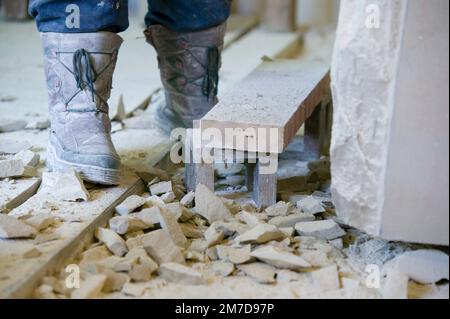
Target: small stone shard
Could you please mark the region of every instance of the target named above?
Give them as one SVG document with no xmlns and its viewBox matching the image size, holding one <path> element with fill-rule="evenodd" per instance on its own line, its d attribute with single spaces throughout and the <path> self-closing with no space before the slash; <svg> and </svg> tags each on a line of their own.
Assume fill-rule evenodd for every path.
<svg viewBox="0 0 450 319">
<path fill-rule="evenodd" d="M 122 203 L 115 208 L 116 213 L 123 216 L 133 212 L 133 211 L 142 206 L 146 203 L 146 199 L 140 196 L 136 195 L 132 195 L 128 197 L 122 202 Z"/>
<path fill-rule="evenodd" d="M 275 277 L 276 274 L 275 269 L 271 266 L 263 263 L 257 262 L 246 264 L 237 266 L 238 269 L 242 271 L 248 276 L 252 278 L 256 281 L 263 284 L 271 284 L 276 282 Z"/>
<path fill-rule="evenodd" d="M 64 172 L 44 172 L 42 176 L 42 183 L 40 188 L 39 193 L 47 195 L 58 200 L 74 202 L 82 200 L 87 201 L 90 197 L 89 193 L 86 189 L 78 173 L 72 169 Z"/>
<path fill-rule="evenodd" d="M 22 161 L 23 165 L 27 166 L 36 167 L 39 163 L 40 158 L 39 154 L 35 154 L 33 151 L 27 150 L 23 150 L 13 156 L 13 159 Z"/>
<path fill-rule="evenodd" d="M 251 243 L 258 244 L 262 244 L 274 240 L 281 240 L 285 238 L 285 234 L 276 227 L 277 226 L 266 224 L 260 224 L 249 230 L 243 234 L 235 238 L 235 241 L 244 244 Z"/>
<path fill-rule="evenodd" d="M 318 250 L 302 250 L 300 256 L 309 263 L 313 267 L 323 267 L 329 265 L 331 261 L 328 259 L 327 254 L 326 252 Z"/>
<path fill-rule="evenodd" d="M 170 262 L 168 263 L 164 263 L 160 265 L 160 276 L 168 281 L 178 283 L 190 285 L 200 285 L 206 283 L 201 273 L 191 268 L 177 263 Z"/>
<path fill-rule="evenodd" d="M 143 222 L 149 225 L 151 224 L 154 225 L 159 225 L 160 220 L 159 217 L 160 208 L 157 206 L 152 206 L 154 207 L 146 208 L 142 209 L 141 211 L 134 214 L 135 217 L 139 219 Z"/>
<path fill-rule="evenodd" d="M 52 225 L 55 221 L 55 219 L 51 214 L 47 213 L 43 214 L 40 214 L 34 215 L 24 220 L 25 223 L 31 226 L 37 230 L 38 232 L 43 230 L 47 228 Z"/>
<path fill-rule="evenodd" d="M 184 234 L 187 238 L 203 238 L 203 232 L 195 226 L 191 224 L 185 223 L 181 223 L 180 226 Z"/>
<path fill-rule="evenodd" d="M 19 141 L 2 139 L 0 142 L 0 155 L 9 154 L 16 154 L 23 150 L 31 149 L 32 145 L 27 141 Z"/>
<path fill-rule="evenodd" d="M 80 288 L 73 290 L 71 297 L 73 299 L 93 299 L 98 297 L 102 290 L 105 283 L 107 279 L 107 276 L 100 274 L 94 275 L 88 277 L 83 281 L 81 283 Z"/>
<path fill-rule="evenodd" d="M 316 214 L 321 213 L 326 211 L 323 206 L 321 201 L 312 196 L 308 196 L 304 198 L 297 201 L 297 207 L 301 209 L 303 213 L 310 214 Z"/>
<path fill-rule="evenodd" d="M 123 216 L 116 216 L 110 219 L 109 223 L 110 229 L 121 235 L 124 235 L 128 233 L 147 229 L 153 227 L 152 223 L 150 225 L 144 222 L 136 217 L 128 215 Z"/>
<path fill-rule="evenodd" d="M 36 172 L 35 168 L 31 166 L 24 165 L 22 161 L 18 159 L 2 159 L 4 160 L 0 160 L 0 178 L 17 177 L 30 177 L 35 176 Z"/>
<path fill-rule="evenodd" d="M 240 219 L 244 222 L 250 227 L 254 227 L 261 223 L 261 221 L 256 214 L 251 213 L 246 211 L 243 211 L 239 213 L 239 215 Z"/>
<path fill-rule="evenodd" d="M 24 120 L 3 119 L 2 119 L 0 121 L 0 132 L 11 132 L 20 130 L 24 129 L 27 125 L 28 122 Z"/>
<path fill-rule="evenodd" d="M 196 209 L 197 213 L 207 219 L 210 224 L 216 221 L 222 221 L 228 218 L 231 218 L 232 216 L 230 211 L 220 198 L 215 195 L 212 191 L 202 184 L 198 184 L 196 188 L 195 195 Z"/>
<path fill-rule="evenodd" d="M 194 201 L 195 197 L 195 193 L 192 191 L 190 191 L 190 192 L 183 196 L 184 197 L 180 200 L 180 204 L 188 208 L 192 208 L 193 206 Z"/>
<path fill-rule="evenodd" d="M 296 213 L 298 214 L 293 214 L 286 216 L 277 216 L 271 219 L 268 223 L 275 226 L 280 228 L 289 227 L 294 227 L 296 223 L 300 222 L 315 221 L 315 219 L 314 215 L 302 213 Z"/>
<path fill-rule="evenodd" d="M 236 265 L 246 263 L 254 259 L 251 255 L 251 245 L 246 245 L 242 247 L 233 247 L 220 245 L 216 247 L 216 252 L 218 257 L 223 261 L 228 261 Z"/>
<path fill-rule="evenodd" d="M 204 237 L 207 243 L 208 247 L 214 246 L 220 243 L 224 238 L 224 232 L 216 229 L 215 225 L 213 223 L 204 233 Z"/>
<path fill-rule="evenodd" d="M 168 192 L 166 193 L 165 193 L 160 196 L 163 202 L 167 204 L 172 203 L 176 198 L 176 196 L 174 192 Z"/>
<path fill-rule="evenodd" d="M 25 251 L 23 255 L 24 258 L 28 259 L 40 257 L 42 254 L 42 253 L 39 249 L 35 247 L 31 247 L 31 248 Z"/>
<path fill-rule="evenodd" d="M 174 243 L 180 247 L 185 248 L 188 246 L 188 242 L 184 234 L 175 217 L 164 209 L 160 209 L 159 213 L 159 217 L 161 228 L 165 229 L 172 239 Z"/>
<path fill-rule="evenodd" d="M 256 249 L 249 255 L 262 261 L 272 265 L 278 268 L 294 270 L 298 270 L 304 268 L 310 268 L 312 264 L 310 264 L 301 257 L 288 252 L 283 251 L 271 245 Z"/>
<path fill-rule="evenodd" d="M 277 216 L 284 216 L 288 215 L 289 212 L 292 207 L 292 204 L 281 201 L 265 209 L 265 211 L 267 214 L 267 215 L 272 217 Z"/>
<path fill-rule="evenodd" d="M 315 271 L 311 272 L 314 287 L 316 291 L 331 291 L 339 289 L 340 287 L 339 273 L 335 264 L 334 265 L 328 266 Z"/>
<path fill-rule="evenodd" d="M 151 194 L 154 195 L 161 195 L 166 193 L 173 192 L 172 186 L 172 182 L 170 181 L 164 181 L 160 182 L 150 185 L 149 189 Z"/>
<path fill-rule="evenodd" d="M 36 230 L 32 227 L 14 217 L 4 214 L 0 214 L 0 238 L 4 239 L 25 238 L 32 238 L 36 236 Z"/>
<path fill-rule="evenodd" d="M 170 213 L 175 219 L 176 220 L 180 219 L 183 213 L 183 208 L 179 202 L 173 202 L 165 205 L 164 207 L 168 213 Z"/>
<path fill-rule="evenodd" d="M 96 238 L 101 242 L 115 255 L 120 257 L 126 254 L 128 250 L 125 242 L 117 233 L 112 230 L 104 228 L 98 228 L 95 234 Z"/>
<path fill-rule="evenodd" d="M 143 282 L 148 281 L 150 280 L 153 273 L 159 268 L 157 264 L 149 257 L 148 257 L 146 253 L 145 256 L 140 256 L 137 261 L 137 262 L 133 264 L 131 269 L 129 273 L 130 278 L 134 281 L 137 282 Z M 145 250 L 142 251 L 145 253 Z"/>
<path fill-rule="evenodd" d="M 170 235 L 164 229 L 160 229 L 149 233 L 144 235 L 143 242 L 143 246 L 148 254 L 160 265 L 169 262 L 173 262 L 182 264 L 186 263 L 180 249 L 173 241 Z"/>
<path fill-rule="evenodd" d="M 212 272 L 217 275 L 224 277 L 226 277 L 232 274 L 235 268 L 233 263 L 221 261 L 215 261 L 210 264 L 210 265 Z"/>
<path fill-rule="evenodd" d="M 321 221 L 301 222 L 296 224 L 295 228 L 297 232 L 300 236 L 310 236 L 324 239 L 328 240 L 332 240 L 343 236 L 347 233 L 335 222 L 332 220 L 319 220 Z"/>
</svg>

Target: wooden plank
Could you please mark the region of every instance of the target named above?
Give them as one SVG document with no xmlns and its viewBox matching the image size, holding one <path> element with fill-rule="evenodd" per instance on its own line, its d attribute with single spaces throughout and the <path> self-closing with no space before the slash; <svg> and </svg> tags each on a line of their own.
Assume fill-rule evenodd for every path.
<svg viewBox="0 0 450 319">
<path fill-rule="evenodd" d="M 320 62 L 311 62 L 305 63 L 293 60 L 279 60 L 271 62 L 265 62 L 247 77 L 222 97 L 221 101 L 200 121 L 202 131 L 211 128 L 219 129 L 222 134 L 222 140 L 211 141 L 210 146 L 214 148 L 234 149 L 243 151 L 280 153 L 285 149 L 300 127 L 311 114 L 315 107 L 319 104 L 329 91 L 329 66 Z M 241 129 L 245 137 L 254 141 L 263 140 L 265 133 L 267 137 L 270 129 L 275 130 L 270 132 L 272 138 L 275 132 L 279 135 L 268 143 L 248 143 L 236 146 L 234 135 L 226 134 L 226 129 L 236 129 Z"/>
<path fill-rule="evenodd" d="M 296 28 L 296 0 L 266 0 L 264 14 L 261 23 L 263 29 L 274 32 L 293 32 Z"/>
<path fill-rule="evenodd" d="M 31 18 L 28 14 L 28 0 L 2 0 L 1 3 L 1 10 L 4 16 L 8 19 L 14 19 L 21 20 Z"/>
<path fill-rule="evenodd" d="M 22 204 L 29 198 L 35 194 L 40 184 L 41 179 L 37 177 L 31 178 L 21 178 L 8 181 L 4 180 L 0 180 L 0 213 L 6 213 Z"/>
<path fill-rule="evenodd" d="M 47 205 L 53 206 L 52 215 L 61 219 L 61 223 L 50 232 L 46 232 L 44 236 L 57 236 L 57 239 L 40 243 L 42 236 L 32 240 L 0 240 L 0 298 L 20 298 L 29 297 L 41 278 L 59 270 L 73 260 L 92 239 L 94 231 L 97 227 L 105 225 L 112 215 L 115 207 L 129 195 L 144 192 L 144 186 L 141 180 L 134 175 L 127 172 L 123 175 L 120 186 L 108 188 L 95 188 L 90 190 L 91 200 L 86 202 L 73 203 L 65 202 L 53 202 L 37 194 L 31 198 L 19 207 L 13 210 L 10 214 L 17 216 L 29 213 L 37 213 Z M 42 255 L 32 259 L 23 259 L 22 254 L 34 244 L 36 244 Z"/>
</svg>

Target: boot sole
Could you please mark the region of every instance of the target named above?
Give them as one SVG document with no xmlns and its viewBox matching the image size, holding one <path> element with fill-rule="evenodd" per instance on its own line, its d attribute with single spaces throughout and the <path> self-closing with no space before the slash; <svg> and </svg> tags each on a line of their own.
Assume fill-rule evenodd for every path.
<svg viewBox="0 0 450 319">
<path fill-rule="evenodd" d="M 80 164 L 76 163 L 72 163 L 61 159 L 57 156 L 53 146 L 49 143 L 47 150 L 47 159 L 46 163 L 48 168 L 53 171 L 64 171 L 68 169 L 72 168 L 79 173 L 81 178 L 86 181 L 97 184 L 108 185 L 118 185 L 120 178 L 120 170 L 116 169 L 109 169 L 101 167 Z"/>
</svg>

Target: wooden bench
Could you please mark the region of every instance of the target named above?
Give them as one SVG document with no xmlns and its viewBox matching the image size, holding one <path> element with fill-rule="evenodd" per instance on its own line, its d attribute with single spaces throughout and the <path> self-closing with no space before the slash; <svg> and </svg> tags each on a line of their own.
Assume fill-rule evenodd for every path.
<svg viewBox="0 0 450 319">
<path fill-rule="evenodd" d="M 321 154 L 327 133 L 326 115 L 330 107 L 330 87 L 329 66 L 321 62 L 303 62 L 296 60 L 276 60 L 263 63 L 242 81 L 224 95 L 218 104 L 196 124 L 202 137 L 192 142 L 191 153 L 214 152 L 214 161 L 237 162 L 244 161 L 246 169 L 246 185 L 253 195 L 256 204 L 260 207 L 266 207 L 276 203 L 278 154 L 284 151 L 303 124 L 305 124 L 304 153 L 307 160 L 318 158 Z M 197 184 L 201 183 L 214 190 L 214 163 L 209 160 L 194 164 L 186 164 L 186 183 L 189 190 L 195 189 Z M 210 132 L 219 134 L 221 138 L 212 139 L 208 136 Z M 236 136 L 240 137 L 243 143 L 236 143 Z M 264 161 L 270 161 L 270 165 L 265 165 Z"/>
</svg>

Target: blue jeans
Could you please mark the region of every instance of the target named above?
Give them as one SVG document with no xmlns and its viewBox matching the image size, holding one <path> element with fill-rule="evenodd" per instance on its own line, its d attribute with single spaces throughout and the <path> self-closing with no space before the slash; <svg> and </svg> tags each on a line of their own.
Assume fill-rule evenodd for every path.
<svg viewBox="0 0 450 319">
<path fill-rule="evenodd" d="M 102 31 L 121 32 L 126 30 L 129 24 L 128 19 L 128 0 L 31 0 L 29 6 L 29 12 L 36 20 L 39 32 L 77 33 Z M 188 32 L 206 29 L 223 23 L 228 17 L 230 13 L 231 0 L 148 0 L 148 11 L 145 20 L 147 26 L 159 24 L 178 32 Z"/>
</svg>

